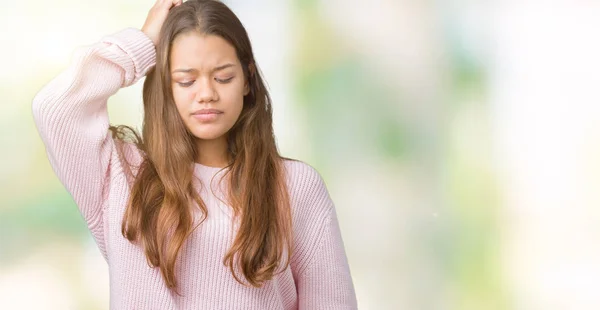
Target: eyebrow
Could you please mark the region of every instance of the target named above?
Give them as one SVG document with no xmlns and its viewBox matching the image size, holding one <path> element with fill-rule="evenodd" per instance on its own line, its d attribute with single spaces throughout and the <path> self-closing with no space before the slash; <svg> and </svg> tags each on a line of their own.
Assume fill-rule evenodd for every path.
<svg viewBox="0 0 600 310">
<path fill-rule="evenodd" d="M 235 66 L 234 64 L 230 63 L 226 64 L 225 64 L 212 69 L 210 73 L 218 71 L 231 67 Z M 199 71 L 196 69 L 191 68 L 187 69 L 177 69 L 172 71 L 173 74 L 179 72 L 188 73 L 192 72 L 196 73 Z"/>
</svg>

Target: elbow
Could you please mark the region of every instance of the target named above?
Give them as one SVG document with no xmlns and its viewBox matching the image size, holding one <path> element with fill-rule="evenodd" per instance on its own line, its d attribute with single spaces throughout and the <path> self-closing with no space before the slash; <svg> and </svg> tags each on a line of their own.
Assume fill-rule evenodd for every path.
<svg viewBox="0 0 600 310">
<path fill-rule="evenodd" d="M 35 96 L 32 101 L 31 110 L 34 122 L 38 129 L 40 128 L 44 120 L 43 117 L 44 113 L 43 108 L 44 108 L 44 104 L 47 100 L 47 97 L 43 96 L 42 91 L 39 91 Z"/>
<path fill-rule="evenodd" d="M 50 122 L 59 122 L 62 120 L 56 118 L 60 112 L 56 110 L 61 110 L 57 106 L 60 100 L 64 100 L 64 97 L 50 91 L 45 87 L 38 92 L 34 97 L 31 104 L 31 111 L 34 122 L 37 128 L 40 133 L 47 129 L 51 125 Z"/>
</svg>

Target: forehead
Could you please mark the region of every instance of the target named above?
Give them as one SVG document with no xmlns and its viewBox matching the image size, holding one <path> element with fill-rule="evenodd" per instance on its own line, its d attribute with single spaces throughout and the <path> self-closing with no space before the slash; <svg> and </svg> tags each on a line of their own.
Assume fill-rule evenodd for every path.
<svg viewBox="0 0 600 310">
<path fill-rule="evenodd" d="M 210 70 L 226 62 L 239 64 L 235 49 L 232 45 L 220 36 L 200 34 L 194 31 L 181 34 L 176 37 L 171 46 L 170 63 L 171 69 L 186 68 L 193 68 L 202 71 Z"/>
</svg>

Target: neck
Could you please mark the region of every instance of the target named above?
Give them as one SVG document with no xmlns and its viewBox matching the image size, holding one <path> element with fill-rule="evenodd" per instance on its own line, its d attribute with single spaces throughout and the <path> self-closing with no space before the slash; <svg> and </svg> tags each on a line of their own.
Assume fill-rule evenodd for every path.
<svg viewBox="0 0 600 310">
<path fill-rule="evenodd" d="M 227 149 L 227 141 L 225 136 L 219 138 L 210 140 L 196 139 L 196 145 L 199 151 L 199 156 L 196 160 L 196 162 L 206 166 L 213 167 L 217 167 L 221 168 L 227 166 L 229 163 L 229 155 Z"/>
</svg>

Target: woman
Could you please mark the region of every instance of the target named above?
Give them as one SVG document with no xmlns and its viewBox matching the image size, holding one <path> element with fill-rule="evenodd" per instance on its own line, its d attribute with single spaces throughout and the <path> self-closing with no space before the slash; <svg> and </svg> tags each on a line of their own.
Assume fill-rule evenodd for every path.
<svg viewBox="0 0 600 310">
<path fill-rule="evenodd" d="M 110 268 L 110 309 L 356 309 L 356 297 L 333 202 L 319 173 L 308 164 L 279 156 L 273 134 L 271 101 L 255 61 L 247 33 L 235 14 L 221 2 L 204 0 L 158 0 L 150 12 L 142 29 L 128 28 L 104 38 L 95 44 L 78 50 L 70 66 L 42 88 L 33 101 L 34 118 L 54 171 L 73 197 Z M 106 100 L 121 88 L 132 85 L 144 76 L 144 120 L 141 137 L 128 126 L 109 126 Z"/>
</svg>

